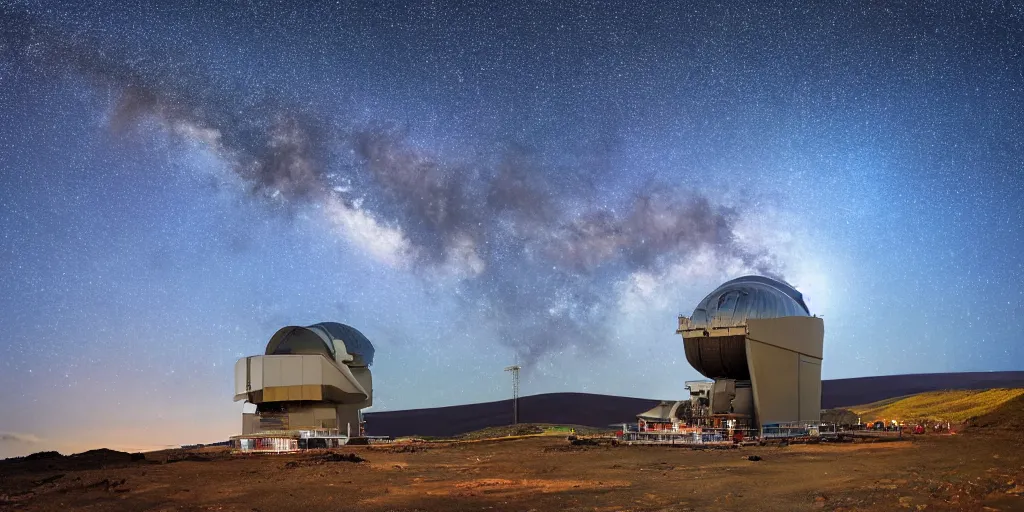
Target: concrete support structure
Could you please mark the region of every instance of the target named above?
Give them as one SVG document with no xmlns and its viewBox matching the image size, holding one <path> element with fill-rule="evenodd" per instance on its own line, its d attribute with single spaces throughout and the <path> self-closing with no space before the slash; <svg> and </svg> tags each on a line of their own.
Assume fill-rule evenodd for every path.
<svg viewBox="0 0 1024 512">
<path fill-rule="evenodd" d="M 821 368 L 823 357 L 823 339 L 824 331 L 822 319 L 813 317 L 784 317 L 773 319 L 751 319 L 747 321 L 746 352 L 750 371 L 754 405 L 758 424 L 820 421 L 821 405 Z"/>
</svg>

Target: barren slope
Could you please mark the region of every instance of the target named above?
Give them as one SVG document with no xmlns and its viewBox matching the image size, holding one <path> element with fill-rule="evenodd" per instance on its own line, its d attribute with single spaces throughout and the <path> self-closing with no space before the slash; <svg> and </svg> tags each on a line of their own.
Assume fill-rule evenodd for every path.
<svg viewBox="0 0 1024 512">
<path fill-rule="evenodd" d="M 342 452 L 275 456 L 230 456 L 227 452 L 191 454 L 179 451 L 147 454 L 145 461 L 109 454 L 75 459 L 50 457 L 0 462 L 0 510 L 91 511 L 151 510 L 248 512 L 325 510 L 406 511 L 532 510 L 537 511 L 690 511 L 763 510 L 767 511 L 864 510 L 1015 510 L 1024 509 L 1024 448 L 1002 430 L 980 430 L 978 434 L 950 436 L 927 435 L 890 443 L 800 445 L 702 451 L 662 447 L 573 447 L 557 437 L 536 437 L 505 441 L 351 448 Z M 751 454 L 763 460 L 748 461 Z"/>
<path fill-rule="evenodd" d="M 884 400 L 878 402 L 847 408 L 858 414 L 864 422 L 879 420 L 897 420 L 916 421 L 920 420 L 961 422 L 990 413 L 1002 406 L 1024 395 L 1024 388 L 1008 389 L 971 390 L 951 391 L 937 391 Z"/>
</svg>

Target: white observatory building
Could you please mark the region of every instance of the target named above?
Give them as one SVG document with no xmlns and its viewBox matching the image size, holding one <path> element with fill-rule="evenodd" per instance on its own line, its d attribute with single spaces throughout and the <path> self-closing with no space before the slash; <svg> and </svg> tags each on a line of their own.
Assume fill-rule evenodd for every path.
<svg viewBox="0 0 1024 512">
<path fill-rule="evenodd" d="M 821 371 L 824 330 L 822 319 L 811 315 L 800 292 L 784 282 L 760 276 L 745 276 L 726 282 L 710 293 L 699 303 L 690 317 L 680 316 L 676 333 L 682 335 L 687 361 L 700 373 L 713 381 L 706 419 L 715 424 L 729 422 L 755 429 L 772 424 L 819 421 L 821 408 Z"/>
<path fill-rule="evenodd" d="M 234 437 L 236 448 L 245 451 L 292 451 L 300 448 L 327 447 L 343 444 L 351 438 L 360 436 L 360 410 L 372 406 L 372 381 L 370 369 L 374 354 L 374 347 L 363 334 L 351 326 L 332 322 L 325 322 L 306 327 L 292 326 L 281 328 L 270 338 L 264 354 L 242 358 L 235 363 L 235 401 L 243 400 L 256 406 L 256 412 L 242 414 L 242 435 Z"/>
</svg>

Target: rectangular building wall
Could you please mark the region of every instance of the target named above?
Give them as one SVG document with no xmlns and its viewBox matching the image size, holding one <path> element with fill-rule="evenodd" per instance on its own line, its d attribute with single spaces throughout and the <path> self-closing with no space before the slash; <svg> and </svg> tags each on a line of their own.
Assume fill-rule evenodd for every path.
<svg viewBox="0 0 1024 512">
<path fill-rule="evenodd" d="M 359 428 L 359 411 L 362 405 L 342 405 L 337 408 L 337 427 L 342 434 L 347 434 L 350 430 L 352 436 L 358 436 Z"/>
<path fill-rule="evenodd" d="M 821 401 L 821 360 L 806 356 L 800 355 L 799 361 L 800 409 L 800 421 L 820 421 Z"/>
<path fill-rule="evenodd" d="M 823 336 L 824 332 L 822 319 L 814 317 L 784 317 L 768 319 L 747 319 L 747 338 L 819 359 L 823 359 Z"/>
<path fill-rule="evenodd" d="M 250 391 L 257 391 L 263 389 L 263 358 L 259 356 L 253 356 L 244 358 L 238 360 L 235 365 L 235 390 L 236 400 Z"/>
<path fill-rule="evenodd" d="M 242 434 L 253 434 L 260 431 L 260 426 L 259 417 L 253 413 L 242 413 Z"/>
<path fill-rule="evenodd" d="M 756 416 L 753 401 L 752 388 L 749 382 L 738 381 L 735 391 L 735 397 L 733 400 L 733 409 L 735 414 L 748 415 L 752 418 Z"/>
<path fill-rule="evenodd" d="M 751 371 L 751 379 L 754 390 L 754 401 L 759 424 L 765 424 L 820 420 L 821 388 L 821 365 L 823 349 L 823 324 L 820 318 L 808 317 L 787 317 L 774 319 L 748 319 L 748 334 L 746 340 L 747 361 Z"/>
<path fill-rule="evenodd" d="M 360 399 L 370 405 L 371 390 L 362 388 L 359 378 L 369 387 L 371 381 L 368 369 L 360 368 L 354 369 L 361 374 L 358 379 L 347 366 L 337 364 L 322 355 L 270 355 L 244 358 L 238 361 L 235 368 L 235 401 L 246 399 L 256 403 L 279 401 L 314 401 L 353 402 Z"/>
<path fill-rule="evenodd" d="M 367 400 L 360 406 L 366 408 L 373 406 L 372 397 L 372 378 L 370 370 L 367 368 L 351 368 L 351 372 L 361 387 L 369 393 Z"/>
<path fill-rule="evenodd" d="M 799 354 L 794 352 L 747 339 L 747 358 L 750 369 L 757 420 L 759 424 L 790 422 L 799 420 Z"/>
</svg>

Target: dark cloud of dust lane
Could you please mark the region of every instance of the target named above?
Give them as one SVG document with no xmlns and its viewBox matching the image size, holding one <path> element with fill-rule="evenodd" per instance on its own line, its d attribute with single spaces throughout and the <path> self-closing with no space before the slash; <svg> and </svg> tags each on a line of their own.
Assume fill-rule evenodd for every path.
<svg viewBox="0 0 1024 512">
<path fill-rule="evenodd" d="M 522 361 L 530 365 L 549 353 L 582 346 L 590 354 L 609 348 L 603 324 L 614 305 L 613 285 L 637 271 L 657 271 L 699 250 L 712 249 L 723 257 L 736 258 L 764 273 L 775 275 L 770 254 L 751 253 L 735 243 L 736 212 L 691 191 L 668 187 L 649 187 L 618 195 L 627 197 L 613 208 L 595 206 L 570 187 L 557 186 L 555 171 L 517 151 L 507 151 L 492 162 L 450 164 L 424 148 L 414 146 L 403 132 L 384 125 L 358 126 L 326 121 L 327 116 L 286 105 L 283 100 L 252 106 L 249 98 L 213 90 L 191 75 L 182 79 L 154 65 L 132 66 L 112 52 L 24 19 L 19 23 L 3 23 L 3 57 L 28 64 L 46 76 L 69 72 L 118 97 L 111 116 L 112 127 L 121 131 L 151 121 L 175 136 L 206 144 L 255 194 L 274 204 L 298 207 L 335 200 L 399 228 L 411 249 L 404 257 L 426 275 L 449 270 L 461 276 L 453 293 L 467 312 L 489 321 L 502 343 L 516 351 Z M 335 157 L 350 151 L 356 156 L 350 161 Z"/>
<path fill-rule="evenodd" d="M 322 200 L 329 191 L 324 165 L 330 131 L 327 124 L 321 123 L 316 115 L 302 110 L 266 104 L 256 108 L 244 106 L 239 98 L 200 84 L 185 83 L 187 78 L 153 66 L 146 67 L 132 66 L 109 49 L 93 44 L 81 36 L 72 36 L 46 25 L 23 13 L 0 8 L 5 20 L 0 28 L 0 54 L 48 78 L 83 78 L 99 91 L 116 94 L 116 102 L 110 114 L 111 129 L 119 132 L 132 129 L 141 122 L 156 122 L 173 135 L 189 140 L 207 143 L 254 192 L 287 202 Z"/>
<path fill-rule="evenodd" d="M 617 209 L 563 207 L 581 203 L 569 192 L 552 186 L 544 169 L 524 165 L 513 157 L 502 159 L 494 170 L 482 171 L 446 166 L 426 152 L 408 145 L 404 139 L 390 134 L 363 132 L 356 142 L 357 151 L 385 194 L 395 202 L 404 232 L 419 245 L 428 247 L 431 264 L 463 259 L 467 251 L 479 259 L 479 272 L 461 282 L 460 295 L 469 307 L 480 304 L 505 345 L 513 348 L 528 365 L 550 351 L 584 346 L 590 354 L 608 347 L 604 327 L 614 303 L 613 285 L 635 271 L 659 271 L 700 249 L 712 249 L 722 256 L 736 259 L 764 274 L 779 277 L 769 254 L 753 253 L 737 245 L 734 229 L 739 214 L 733 209 L 717 205 L 704 196 L 672 186 L 654 186 L 628 194 L 628 199 Z"/>
</svg>

